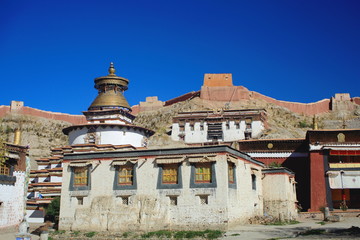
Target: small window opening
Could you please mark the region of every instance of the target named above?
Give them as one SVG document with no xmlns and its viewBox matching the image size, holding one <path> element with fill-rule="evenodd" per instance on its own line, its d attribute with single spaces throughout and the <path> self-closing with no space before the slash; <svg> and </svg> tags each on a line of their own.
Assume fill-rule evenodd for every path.
<svg viewBox="0 0 360 240">
<path fill-rule="evenodd" d="M 252 181 L 252 189 L 255 190 L 256 190 L 256 175 L 254 174 L 251 175 Z"/>
<path fill-rule="evenodd" d="M 78 205 L 83 205 L 83 197 L 77 197 Z"/>
<path fill-rule="evenodd" d="M 123 206 L 124 205 L 129 205 L 129 196 L 123 196 L 121 198 Z"/>
<path fill-rule="evenodd" d="M 234 172 L 235 167 L 234 164 L 229 162 L 228 165 L 228 180 L 230 184 L 233 184 L 235 181 L 235 170 Z"/>
<path fill-rule="evenodd" d="M 170 201 L 170 205 L 175 206 L 176 206 L 178 202 L 177 203 L 177 198 L 179 197 L 175 196 L 169 196 Z"/>
<path fill-rule="evenodd" d="M 208 203 L 208 195 L 199 195 L 200 203 L 202 205 L 207 205 Z"/>
</svg>

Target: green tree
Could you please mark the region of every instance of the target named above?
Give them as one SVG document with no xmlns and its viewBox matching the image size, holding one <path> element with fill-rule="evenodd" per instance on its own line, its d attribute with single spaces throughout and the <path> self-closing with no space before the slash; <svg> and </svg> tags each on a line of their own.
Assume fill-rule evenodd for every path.
<svg viewBox="0 0 360 240">
<path fill-rule="evenodd" d="M 46 208 L 46 214 L 50 216 L 57 217 L 59 216 L 60 210 L 60 197 L 55 197 L 52 201 Z"/>
</svg>

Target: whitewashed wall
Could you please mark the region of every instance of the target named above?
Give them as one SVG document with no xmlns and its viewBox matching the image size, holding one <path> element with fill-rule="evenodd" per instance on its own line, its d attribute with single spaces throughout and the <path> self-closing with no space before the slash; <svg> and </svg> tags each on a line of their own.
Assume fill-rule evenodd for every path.
<svg viewBox="0 0 360 240">
<path fill-rule="evenodd" d="M 253 164 L 246 164 L 240 160 L 236 167 L 237 189 L 229 189 L 228 180 L 228 164 L 225 155 L 218 155 L 215 165 L 217 188 L 190 188 L 190 181 L 191 169 L 190 164 L 186 161 L 182 163 L 182 189 L 157 189 L 159 169 L 154 162 L 155 158 L 139 159 L 137 173 L 137 190 L 113 190 L 113 184 L 115 173 L 111 166 L 111 160 L 102 160 L 91 173 L 91 191 L 69 191 L 70 177 L 71 173 L 68 163 L 64 163 L 63 182 L 61 197 L 60 229 L 65 230 L 121 231 L 144 230 L 144 231 L 164 229 L 205 229 L 209 228 L 224 229 L 232 222 L 247 222 L 249 218 L 262 214 L 262 188 L 260 171 L 256 172 L 259 183 L 256 191 L 251 189 L 251 176 Z M 207 205 L 200 205 L 199 194 L 209 195 Z M 170 205 L 169 195 L 178 195 L 178 206 Z M 130 194 L 130 201 L 129 205 L 122 204 L 120 196 Z M 79 205 L 76 196 L 84 196 L 83 205 Z"/>
<path fill-rule="evenodd" d="M 0 227 L 4 227 L 11 226 L 18 224 L 21 222 L 24 216 L 24 189 L 25 173 L 21 171 L 15 171 L 12 175 L 16 176 L 16 180 L 15 185 L 10 185 L 0 184 L 0 202 L 2 202 L 0 209 Z"/>
<path fill-rule="evenodd" d="M 178 134 L 186 134 L 184 139 L 185 143 L 200 143 L 211 142 L 212 140 L 207 138 L 208 125 L 205 121 L 203 130 L 200 129 L 200 122 L 194 122 L 194 129 L 192 130 L 189 123 L 187 122 L 184 127 L 184 131 L 180 131 L 179 123 L 173 123 L 171 136 L 172 140 L 177 141 L 181 140 Z M 246 126 L 245 121 L 240 121 L 240 128 L 236 128 L 235 122 L 230 120 L 229 125 L 229 130 L 226 125 L 226 122 L 222 122 L 223 139 L 219 139 L 219 141 L 231 142 L 232 141 L 242 140 L 245 139 L 245 134 Z M 259 138 L 264 130 L 264 124 L 260 121 L 252 121 L 252 138 Z"/>
<path fill-rule="evenodd" d="M 135 147 L 142 147 L 143 139 L 145 135 L 144 133 L 136 129 L 128 129 L 128 127 L 116 126 L 112 127 L 106 126 L 108 127 L 98 127 L 96 131 L 97 136 L 99 140 L 97 144 L 103 144 L 124 145 L 129 144 Z M 70 131 L 68 135 L 69 135 L 69 144 L 72 145 L 78 144 L 82 144 L 86 143 L 85 140 L 87 137 L 88 128 L 84 127 L 83 128 Z"/>
</svg>

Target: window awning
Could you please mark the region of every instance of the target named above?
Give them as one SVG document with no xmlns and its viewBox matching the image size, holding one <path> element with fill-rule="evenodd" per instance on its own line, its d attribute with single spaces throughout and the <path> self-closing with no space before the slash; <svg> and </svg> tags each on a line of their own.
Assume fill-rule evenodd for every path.
<svg viewBox="0 0 360 240">
<path fill-rule="evenodd" d="M 91 162 L 70 162 L 69 166 L 74 167 L 85 167 L 89 165 L 93 165 L 92 164 Z"/>
<path fill-rule="evenodd" d="M 360 171 L 328 171 L 327 173 L 329 181 L 330 188 L 333 189 L 353 189 L 360 188 Z"/>
<path fill-rule="evenodd" d="M 216 155 L 212 155 L 210 156 L 188 156 L 188 158 L 187 158 L 190 163 L 203 162 L 212 162 L 216 161 L 215 156 L 216 158 Z"/>
<path fill-rule="evenodd" d="M 238 159 L 235 157 L 231 155 L 227 155 L 227 161 L 234 163 L 236 163 Z"/>
<path fill-rule="evenodd" d="M 170 157 L 164 157 L 156 158 L 155 160 L 157 164 L 166 164 L 179 163 L 183 161 L 184 161 L 185 157 L 172 157 L 168 156 Z"/>
<path fill-rule="evenodd" d="M 136 158 L 132 159 L 125 159 L 113 160 L 111 164 L 111 165 L 116 166 L 120 166 L 125 165 L 130 162 L 132 164 L 134 164 L 139 160 Z"/>
</svg>

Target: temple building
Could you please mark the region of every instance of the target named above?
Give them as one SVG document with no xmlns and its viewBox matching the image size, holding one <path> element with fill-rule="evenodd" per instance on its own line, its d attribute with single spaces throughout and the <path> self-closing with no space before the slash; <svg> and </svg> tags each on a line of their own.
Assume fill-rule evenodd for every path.
<svg viewBox="0 0 360 240">
<path fill-rule="evenodd" d="M 292 170 L 296 175 L 298 201 L 301 206 L 303 211 L 315 212 L 326 206 L 331 210 L 354 209 L 360 209 L 360 195 L 360 129 L 339 129 L 335 130 L 311 130 L 307 132 L 305 139 L 271 139 L 261 140 L 239 141 L 238 149 L 255 159 L 262 162 L 267 165 L 280 165 Z"/>
<path fill-rule="evenodd" d="M 30 168 L 30 159 L 28 156 L 28 147 L 19 145 L 21 132 L 17 131 L 15 133 L 15 139 L 13 144 L 9 143 L 2 143 L 0 147 L 0 155 L 1 159 L 0 164 L 0 228 L 14 226 L 20 224 L 24 218 L 25 214 L 26 191 L 28 180 L 28 175 Z"/>
<path fill-rule="evenodd" d="M 295 182 L 294 173 L 286 168 L 267 168 L 265 164 L 238 150 L 226 145 L 200 146 L 177 148 L 148 149 L 146 144 L 153 131 L 131 124 L 134 117 L 123 93 L 127 88 L 129 80 L 115 75 L 115 69 L 111 63 L 108 76 L 95 78 L 95 87 L 98 91 L 98 96 L 85 113 L 88 123 L 69 127 L 63 130 L 69 137 L 69 146 L 63 148 L 62 164 L 63 170 L 61 195 L 60 230 L 118 231 L 174 229 L 225 229 L 232 224 L 247 223 L 250 219 L 267 214 L 283 220 L 288 220 L 297 218 Z M 263 117 L 264 111 L 247 112 L 240 117 L 229 117 L 235 115 L 240 115 L 238 111 L 227 111 L 230 126 L 236 128 L 236 123 L 243 130 L 246 123 L 251 125 L 251 130 L 262 122 L 253 123 Z M 214 138 L 220 139 L 214 130 Z M 246 137 L 244 133 L 239 138 Z M 198 128 L 194 123 L 193 127 Z"/>
<path fill-rule="evenodd" d="M 236 141 L 246 139 L 246 140 L 259 138 L 267 126 L 266 111 L 265 109 L 226 110 L 223 109 L 217 109 L 213 111 L 179 112 L 173 119 L 172 131 L 171 136 L 173 141 L 183 141 L 188 144 L 221 142 L 223 143 Z"/>
<path fill-rule="evenodd" d="M 60 197 L 61 192 L 62 178 L 62 169 L 63 148 L 56 148 L 51 150 L 51 157 L 47 158 L 36 159 L 36 161 L 39 169 L 30 171 L 30 180 L 28 188 L 26 208 L 27 215 L 27 221 L 31 223 L 43 223 L 45 215 L 45 207 L 56 197 Z"/>
</svg>

